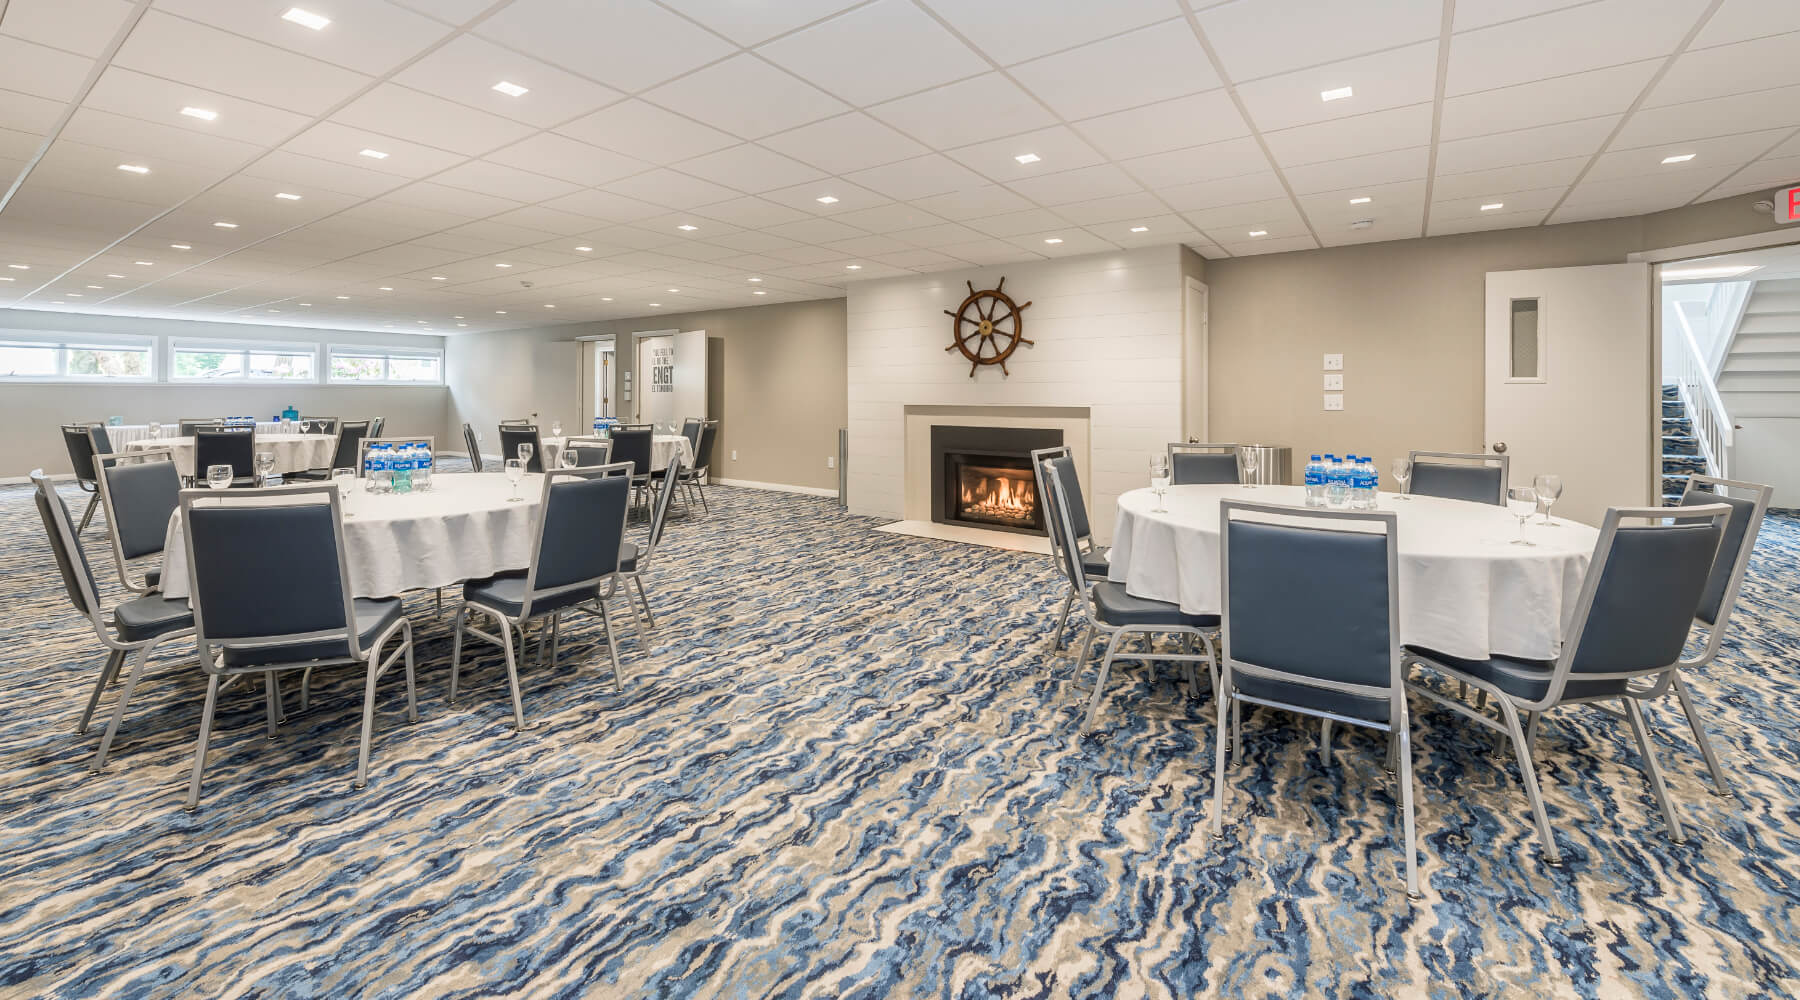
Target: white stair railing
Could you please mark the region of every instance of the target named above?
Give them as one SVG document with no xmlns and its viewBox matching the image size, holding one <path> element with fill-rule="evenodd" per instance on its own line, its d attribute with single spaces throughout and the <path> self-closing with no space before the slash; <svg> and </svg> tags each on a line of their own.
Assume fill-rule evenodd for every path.
<svg viewBox="0 0 1800 1000">
<path fill-rule="evenodd" d="M 1709 475 L 1725 478 L 1729 476 L 1728 459 L 1733 443 L 1733 424 L 1718 391 L 1710 362 L 1700 347 L 1684 310 L 1676 309 L 1674 313 L 1678 320 L 1678 335 L 1668 340 L 1667 348 L 1676 352 L 1675 369 L 1679 395 L 1692 422 L 1702 456 L 1706 461 Z"/>
</svg>

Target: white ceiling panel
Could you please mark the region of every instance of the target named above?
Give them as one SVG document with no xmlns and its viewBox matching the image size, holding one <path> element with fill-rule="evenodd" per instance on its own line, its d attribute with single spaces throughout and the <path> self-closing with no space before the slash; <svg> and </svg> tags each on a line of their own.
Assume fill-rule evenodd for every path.
<svg viewBox="0 0 1800 1000">
<path fill-rule="evenodd" d="M 438 19 L 450 24 L 462 25 L 492 7 L 492 0 L 394 0 L 398 5 Z"/>
<path fill-rule="evenodd" d="M 1186 21 L 1177 18 L 1012 67 L 1011 75 L 1065 119 L 1081 119 L 1136 107 L 1219 87 L 1222 83 Z"/>
<path fill-rule="evenodd" d="M 1780 188 L 1800 184 L 1800 154 L 1783 157 L 1768 157 L 1751 163 L 1722 183 L 1719 189 L 1710 194 L 1715 197 L 1724 197 L 1756 191 Z"/>
<path fill-rule="evenodd" d="M 1018 179 L 1007 184 L 1011 189 L 1042 205 L 1055 206 L 1102 197 L 1111 197 L 1140 192 L 1142 187 L 1120 168 L 1111 164 L 1099 164 L 1094 166 Z"/>
<path fill-rule="evenodd" d="M 847 111 L 845 103 L 749 54 L 741 54 L 644 93 L 648 101 L 743 138 L 754 139 Z"/>
<path fill-rule="evenodd" d="M 1285 197 L 1286 192 L 1278 175 L 1271 171 L 1255 173 L 1199 182 L 1167 188 L 1160 192 L 1162 199 L 1178 211 L 1194 211 L 1235 204 L 1266 201 Z"/>
<path fill-rule="evenodd" d="M 98 58 L 112 41 L 131 13 L 134 5 L 126 0 L 8 0 L 0 33 L 91 58 Z"/>
<path fill-rule="evenodd" d="M 5 124 L 1 131 L 26 134 L 34 136 L 45 136 L 52 132 L 66 105 L 60 102 L 14 91 L 0 90 L 0 122 Z M 0 156 L 8 155 L 4 149 L 0 149 Z"/>
<path fill-rule="evenodd" d="M 1035 208 L 1027 210 L 982 218 L 964 220 L 965 225 L 988 236 L 998 238 L 1008 238 L 1070 225 L 1067 220 L 1048 209 Z"/>
<path fill-rule="evenodd" d="M 1800 84 L 1800 31 L 1696 51 L 1690 50 L 1679 57 L 1645 102 L 1647 108 Z"/>
<path fill-rule="evenodd" d="M 1285 167 L 1342 159 L 1396 149 L 1430 146 L 1434 105 L 1425 103 L 1265 133 L 1265 141 L 1278 164 Z"/>
<path fill-rule="evenodd" d="M 1800 126 L 1800 85 L 1771 91 L 1739 95 L 1655 108 L 1645 108 L 1634 114 L 1611 145 L 1614 150 L 1683 142 L 1782 126 Z"/>
<path fill-rule="evenodd" d="M 934 154 L 849 173 L 844 179 L 889 198 L 904 201 L 913 201 L 951 192 L 987 186 L 988 182 L 981 176 L 945 156 Z"/>
<path fill-rule="evenodd" d="M 1050 16 L 1041 0 L 926 0 L 925 5 L 1000 64 L 1008 65 L 1078 46 L 1160 21 L 1180 18 L 1181 11 L 1175 0 L 1108 0 L 1104 3 L 1074 3 L 1061 6 Z"/>
<path fill-rule="evenodd" d="M 1320 245 L 1309 235 L 1296 235 L 1285 237 L 1272 236 L 1264 239 L 1221 242 L 1220 247 L 1234 256 L 1252 256 L 1317 249 Z"/>
<path fill-rule="evenodd" d="M 517 0 L 476 27 L 477 34 L 620 90 L 635 92 L 727 56 L 735 49 L 729 43 L 649 0 L 610 0 L 604 4 L 585 0 Z"/>
<path fill-rule="evenodd" d="M 730 135 L 640 100 L 627 100 L 560 127 L 558 132 L 598 147 L 628 152 L 634 157 L 659 165 L 665 165 L 736 144 L 739 140 Z"/>
<path fill-rule="evenodd" d="M 282 146 L 284 150 L 377 172 L 410 178 L 420 178 L 449 168 L 465 160 L 461 155 L 379 134 L 330 121 L 322 121 Z M 363 155 L 363 150 L 386 153 L 386 157 L 378 158 Z"/>
<path fill-rule="evenodd" d="M 1459 0 L 1454 11 L 1453 32 L 1463 32 L 1507 21 L 1511 21 L 1577 5 L 1591 0 Z"/>
<path fill-rule="evenodd" d="M 1548 214 L 1540 209 L 1515 213 L 1503 212 L 1485 213 L 1478 217 L 1440 217 L 1434 207 L 1426 235 L 1435 236 L 1487 231 L 1540 225 Z"/>
<path fill-rule="evenodd" d="M 998 73 L 990 73 L 869 108 L 872 115 L 913 138 L 940 150 L 954 148 L 1009 134 L 1024 132 L 1054 124 L 1055 117 L 1023 90 Z"/>
<path fill-rule="evenodd" d="M 1622 113 L 1639 97 L 1664 60 L 1648 60 L 1445 99 L 1439 138 L 1446 141 Z"/>
<path fill-rule="evenodd" d="M 521 139 L 534 132 L 530 126 L 468 107 L 406 87 L 390 83 L 377 86 L 333 115 L 333 120 L 350 126 L 388 134 L 417 143 L 470 156 L 477 156 Z"/>
<path fill-rule="evenodd" d="M 1432 221 L 1534 212 L 1541 218 L 1569 191 L 1565 184 L 1554 187 L 1465 197 L 1447 198 L 1435 201 L 1432 208 Z M 1495 209 L 1483 209 L 1496 204 L 1503 207 Z"/>
<path fill-rule="evenodd" d="M 1440 143 L 1438 155 L 1438 170 L 1443 173 L 1455 173 L 1594 154 L 1619 121 L 1618 115 Z"/>
<path fill-rule="evenodd" d="M 476 109 L 541 128 L 554 126 L 622 98 L 617 91 L 473 35 L 461 35 L 400 71 L 394 78 L 396 83 Z M 527 88 L 527 93 L 511 97 L 493 88 L 502 81 Z"/>
<path fill-rule="evenodd" d="M 118 148 L 127 152 L 122 159 L 134 161 L 138 158 L 183 161 L 225 170 L 245 164 L 263 152 L 262 147 L 216 136 L 197 136 L 175 126 L 82 107 L 73 114 L 61 134 L 64 139 Z"/>
<path fill-rule="evenodd" d="M 940 248 L 946 255 L 978 265 L 994 265 L 1044 259 L 1044 255 L 1034 251 L 1024 251 L 1006 240 L 983 239 L 966 243 L 949 245 Z"/>
<path fill-rule="evenodd" d="M 681 211 L 735 198 L 740 192 L 669 169 L 658 168 L 608 184 L 605 189 L 609 193 Z"/>
<path fill-rule="evenodd" d="M 0 35 L 0 89 L 66 102 L 74 98 L 92 67 L 93 60 L 5 35 Z"/>
<path fill-rule="evenodd" d="M 765 138 L 761 144 L 833 174 L 843 174 L 922 155 L 928 151 L 924 145 L 859 112 L 831 118 Z"/>
<path fill-rule="evenodd" d="M 754 197 L 743 197 L 708 205 L 696 214 L 748 229 L 767 229 L 776 225 L 798 221 L 810 217 L 810 213 L 806 213 L 790 207 Z"/>
<path fill-rule="evenodd" d="M 1671 176 L 1713 173 L 1724 167 L 1733 170 L 1761 156 L 1782 141 L 1789 130 L 1778 129 L 1639 148 L 1608 151 L 1597 158 L 1584 181 L 1641 175 Z M 1694 154 L 1694 159 L 1672 164 L 1662 162 L 1669 156 Z"/>
<path fill-rule="evenodd" d="M 1782 33 L 1800 31 L 1800 5 L 1784 0 L 1725 0 L 1695 38 L 1692 48 L 1700 49 Z"/>
<path fill-rule="evenodd" d="M 1600 0 L 1453 36 L 1446 93 L 1458 95 L 1671 54 L 1708 5 L 1708 0 Z"/>
<path fill-rule="evenodd" d="M 1172 187 L 1180 184 L 1250 173 L 1273 166 L 1255 139 L 1246 137 L 1119 161 L 1123 167 L 1152 189 Z"/>
<path fill-rule="evenodd" d="M 909 0 L 878 0 L 762 46 L 757 52 L 765 58 L 857 106 L 864 106 L 979 74 L 988 69 L 988 64 Z"/>
<path fill-rule="evenodd" d="M 586 216 L 605 222 L 628 223 L 665 214 L 671 206 L 656 205 L 634 198 L 611 192 L 589 189 L 547 200 L 542 204 L 556 210 Z"/>
<path fill-rule="evenodd" d="M 1221 89 L 1080 121 L 1075 127 L 1100 151 L 1115 159 L 1127 159 L 1212 143 L 1249 134 L 1250 130 L 1227 93 Z"/>
<path fill-rule="evenodd" d="M 487 160 L 471 160 L 435 175 L 432 179 L 433 183 L 477 193 L 482 193 L 519 202 L 536 202 L 564 196 L 580 190 L 580 185 Z"/>
<path fill-rule="evenodd" d="M 665 0 L 667 5 L 743 46 L 751 46 L 825 18 L 856 5 L 859 0 Z"/>
<path fill-rule="evenodd" d="M 1566 189 L 1591 160 L 1586 156 L 1452 174 L 1440 172 L 1434 184 L 1434 195 L 1440 198 L 1485 198 L 1496 194 L 1550 187 Z"/>
<path fill-rule="evenodd" d="M 674 170 L 752 194 L 820 179 L 826 175 L 821 171 L 799 161 L 754 144 L 746 143 L 675 164 Z"/>
<path fill-rule="evenodd" d="M 762 193 L 762 198 L 815 215 L 838 215 L 887 203 L 891 199 L 840 179 L 827 179 Z M 838 200 L 827 203 L 819 202 L 820 197 L 830 197 Z"/>
<path fill-rule="evenodd" d="M 1439 37 L 1444 9 L 1440 0 L 1386 0 L 1377 7 L 1334 0 L 1238 0 L 1199 11 L 1196 17 L 1217 51 L 1227 73 L 1239 83 Z"/>
<path fill-rule="evenodd" d="M 901 204 L 889 204 L 840 214 L 832 217 L 837 221 L 874 234 L 886 234 L 902 231 L 909 231 L 943 223 L 945 220 L 915 207 Z"/>
<path fill-rule="evenodd" d="M 318 115 L 355 94 L 371 81 L 369 76 L 152 9 L 143 16 L 113 60 L 115 65 L 308 115 Z M 0 77 L 0 86 L 16 89 Z"/>
<path fill-rule="evenodd" d="M 1422 43 L 1271 77 L 1240 85 L 1237 89 L 1253 122 L 1260 130 L 1271 131 L 1430 101 L 1434 100 L 1439 46 L 1435 41 Z M 1322 92 L 1347 86 L 1353 88 L 1352 96 L 1327 102 L 1322 99 Z"/>
<path fill-rule="evenodd" d="M 329 161 L 285 150 L 273 150 L 245 167 L 243 173 L 247 176 L 276 181 L 284 188 L 319 189 L 365 197 L 373 197 L 404 184 L 406 179 L 355 166 Z"/>
<path fill-rule="evenodd" d="M 555 133 L 537 133 L 528 138 L 491 153 L 484 158 L 489 161 L 538 173 L 571 183 L 586 186 L 600 185 L 649 170 L 651 165 L 620 153 L 591 146 Z"/>
<path fill-rule="evenodd" d="M 456 212 L 472 217 L 485 217 L 521 208 L 521 201 L 479 192 L 462 189 L 435 182 L 422 181 L 406 185 L 385 195 L 384 200 L 429 210 Z"/>
<path fill-rule="evenodd" d="M 414 56 L 448 36 L 448 26 L 384 0 L 308 0 L 306 9 L 332 19 L 330 26 L 316 31 L 283 19 L 281 15 L 294 5 L 288 0 L 157 0 L 157 9 L 246 38 L 369 75 L 384 74 L 397 63 Z"/>
<path fill-rule="evenodd" d="M 1337 190 L 1347 187 L 1420 179 L 1427 175 L 1429 147 L 1419 147 L 1362 156 L 1333 162 L 1287 168 L 1283 171 L 1294 191 L 1299 194 Z"/>
<path fill-rule="evenodd" d="M 1025 180 L 1051 173 L 1102 164 L 1106 159 L 1068 127 L 1058 126 L 976 144 L 952 151 L 949 155 L 970 168 L 995 181 Z M 1037 158 L 1028 163 L 1018 160 L 1022 156 Z"/>
<path fill-rule="evenodd" d="M 1075 224 L 1091 228 L 1107 223 L 1129 220 L 1135 221 L 1163 215 L 1169 207 L 1163 200 L 1146 192 L 1139 192 L 1110 197 L 1058 205 L 1057 213 Z"/>
<path fill-rule="evenodd" d="M 113 66 L 104 71 L 84 101 L 84 107 L 179 128 L 197 136 L 214 136 L 264 147 L 273 147 L 302 130 L 311 122 L 306 116 Z M 190 107 L 216 112 L 217 118 L 207 121 L 181 114 L 182 109 Z"/>
<path fill-rule="evenodd" d="M 1424 218 L 1423 205 L 1403 206 L 1391 206 L 1389 210 L 1350 218 L 1329 218 L 1315 222 L 1321 246 L 1332 247 L 1414 238 L 1420 233 Z"/>
<path fill-rule="evenodd" d="M 919 199 L 914 203 L 930 212 L 954 222 L 965 222 L 972 219 L 1025 210 L 1031 207 L 1030 200 L 1000 185 L 987 185 Z"/>
</svg>

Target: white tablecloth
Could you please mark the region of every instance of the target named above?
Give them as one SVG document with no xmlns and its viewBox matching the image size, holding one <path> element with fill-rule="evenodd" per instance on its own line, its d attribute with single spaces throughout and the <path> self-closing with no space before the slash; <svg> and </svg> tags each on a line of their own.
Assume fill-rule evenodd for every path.
<svg viewBox="0 0 1800 1000">
<path fill-rule="evenodd" d="M 530 563 L 533 523 L 543 485 L 542 476 L 526 475 L 517 486 L 522 502 L 507 502 L 513 487 L 501 473 L 434 475 L 432 492 L 374 496 L 363 492 L 363 479 L 348 499 L 344 524 L 348 564 L 354 597 L 382 598 L 489 576 L 501 571 L 526 568 Z M 165 596 L 183 598 L 189 594 L 183 527 L 179 510 L 172 516 L 166 540 L 162 585 Z M 279 599 L 281 584 L 280 566 L 270 566 L 271 599 Z M 248 559 L 259 558 L 253 550 L 242 555 Z"/>
<path fill-rule="evenodd" d="M 256 436 L 256 451 L 272 453 L 275 461 L 274 471 L 283 474 L 311 469 L 328 467 L 333 457 L 336 435 L 263 433 L 259 430 Z M 158 448 L 171 448 L 178 471 L 184 476 L 195 476 L 195 439 L 191 437 L 166 437 L 159 439 L 145 438 L 129 442 L 116 450 L 123 454 Z"/>
<path fill-rule="evenodd" d="M 105 428 L 110 442 L 114 451 L 122 451 L 129 443 L 147 438 L 148 434 L 148 425 L 142 424 L 111 426 Z M 255 424 L 259 436 L 281 432 L 283 428 L 281 424 L 274 422 L 260 421 Z M 169 421 L 162 424 L 165 440 L 177 434 L 179 430 L 178 421 Z"/>
<path fill-rule="evenodd" d="M 685 437 L 679 434 L 657 434 L 653 436 L 652 459 L 652 471 L 659 471 L 667 467 L 672 456 L 680 454 L 684 468 L 692 468 L 693 454 L 691 445 Z M 547 449 L 559 453 L 567 437 L 542 437 L 540 439 Z"/>
<path fill-rule="evenodd" d="M 1530 524 L 1525 534 L 1535 547 L 1509 545 L 1518 535 L 1518 521 L 1503 507 L 1427 497 L 1400 500 L 1383 492 L 1378 506 L 1397 513 L 1401 640 L 1463 658 L 1482 659 L 1495 655 L 1548 660 L 1556 655 L 1576 609 L 1580 589 L 1598 534 L 1596 528 L 1558 518 L 1556 528 Z M 1177 603 L 1189 614 L 1220 613 L 1219 503 L 1222 498 L 1292 505 L 1304 503 L 1304 488 L 1292 486 L 1170 486 L 1166 495 L 1167 513 L 1151 513 L 1157 501 L 1148 488 L 1127 492 L 1119 500 L 1110 576 L 1135 596 Z"/>
</svg>

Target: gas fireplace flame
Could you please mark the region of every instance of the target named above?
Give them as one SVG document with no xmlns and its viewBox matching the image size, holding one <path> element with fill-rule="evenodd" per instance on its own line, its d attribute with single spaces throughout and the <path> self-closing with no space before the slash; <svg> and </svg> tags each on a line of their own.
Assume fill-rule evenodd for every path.
<svg viewBox="0 0 1800 1000">
<path fill-rule="evenodd" d="M 1023 479 L 1006 476 L 971 475 L 964 475 L 961 491 L 960 504 L 963 515 L 1009 522 L 1030 523 L 1035 510 L 1036 496 L 1031 483 Z"/>
</svg>

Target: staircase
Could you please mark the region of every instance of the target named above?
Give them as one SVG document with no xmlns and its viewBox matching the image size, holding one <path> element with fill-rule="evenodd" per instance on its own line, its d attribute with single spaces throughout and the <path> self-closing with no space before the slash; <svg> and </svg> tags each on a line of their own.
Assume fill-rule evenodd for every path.
<svg viewBox="0 0 1800 1000">
<path fill-rule="evenodd" d="M 1691 475 L 1707 473 L 1707 464 L 1701 452 L 1699 441 L 1676 384 L 1662 385 L 1661 396 L 1661 490 L 1663 506 L 1673 506 L 1678 503 Z"/>
<path fill-rule="evenodd" d="M 1717 388 L 1727 410 L 1735 420 L 1750 417 L 1800 417 L 1800 278 L 1755 281 L 1735 336 L 1717 378 Z"/>
</svg>

